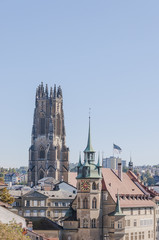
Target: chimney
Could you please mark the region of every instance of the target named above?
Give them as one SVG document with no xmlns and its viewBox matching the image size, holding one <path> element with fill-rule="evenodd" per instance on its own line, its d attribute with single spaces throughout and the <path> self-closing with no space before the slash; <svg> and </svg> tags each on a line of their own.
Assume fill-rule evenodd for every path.
<svg viewBox="0 0 159 240">
<path fill-rule="evenodd" d="M 118 163 L 118 176 L 121 181 L 122 181 L 122 164 L 120 163 Z"/>
</svg>

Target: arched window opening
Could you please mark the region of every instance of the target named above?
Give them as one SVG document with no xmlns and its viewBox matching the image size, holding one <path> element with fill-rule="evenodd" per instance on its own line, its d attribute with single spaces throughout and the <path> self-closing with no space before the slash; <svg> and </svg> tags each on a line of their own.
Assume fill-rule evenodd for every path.
<svg viewBox="0 0 159 240">
<path fill-rule="evenodd" d="M 45 157 L 45 151 L 44 147 L 41 146 L 39 152 L 39 157 L 40 159 L 44 159 Z"/>
<path fill-rule="evenodd" d="M 92 185 L 92 190 L 96 190 L 96 183 L 94 181 Z"/>
<path fill-rule="evenodd" d="M 40 134 L 43 135 L 45 134 L 45 118 L 40 118 Z"/>
<path fill-rule="evenodd" d="M 92 208 L 95 209 L 97 208 L 97 201 L 95 197 L 94 197 L 92 201 Z"/>
<path fill-rule="evenodd" d="M 55 169 L 51 166 L 50 166 L 47 171 L 47 175 L 48 177 L 52 177 L 55 178 Z"/>
<path fill-rule="evenodd" d="M 91 223 L 92 227 L 92 228 L 96 228 L 96 219 L 92 219 Z"/>
<path fill-rule="evenodd" d="M 83 228 L 88 228 L 88 221 L 89 220 L 85 219 L 83 221 Z"/>
<path fill-rule="evenodd" d="M 62 122 L 61 121 L 60 114 L 57 114 L 57 135 L 60 136 L 61 132 L 61 126 L 62 128 L 61 124 Z"/>
<path fill-rule="evenodd" d="M 78 219 L 78 228 L 80 228 L 80 219 Z"/>
<path fill-rule="evenodd" d="M 80 210 L 80 198 L 78 198 L 78 207 Z"/>
<path fill-rule="evenodd" d="M 44 178 L 44 173 L 41 169 L 39 176 L 40 179 Z"/>
<path fill-rule="evenodd" d="M 83 209 L 88 209 L 88 201 L 86 197 L 83 201 Z"/>
</svg>

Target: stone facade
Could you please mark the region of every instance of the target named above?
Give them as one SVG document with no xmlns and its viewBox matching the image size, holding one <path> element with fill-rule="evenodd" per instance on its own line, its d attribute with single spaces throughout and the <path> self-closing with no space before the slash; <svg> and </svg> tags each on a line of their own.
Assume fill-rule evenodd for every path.
<svg viewBox="0 0 159 240">
<path fill-rule="evenodd" d="M 118 170 L 114 170 L 106 168 L 101 168 L 99 158 L 97 163 L 95 163 L 95 153 L 91 145 L 90 138 L 90 124 L 89 126 L 88 143 L 86 148 L 84 151 L 84 163 L 81 162 L 81 156 L 79 159 L 78 170 L 76 180 L 77 178 L 77 196 L 72 203 L 69 210 L 67 211 L 63 226 L 62 239 L 65 240 L 141 240 L 154 240 L 158 239 L 158 217 L 159 209 L 158 211 L 159 196 L 154 192 L 143 185 L 142 184 L 134 173 L 130 170 L 126 173 L 122 173 L 122 166 L 120 162 L 118 165 Z"/>
<path fill-rule="evenodd" d="M 26 192 L 27 191 L 17 190 L 10 190 L 9 193 L 14 197 L 15 201 L 12 205 L 18 212 L 18 214 L 26 218 L 33 217 L 31 218 L 38 217 L 45 217 L 61 225 L 63 224 L 62 220 L 63 220 L 66 213 L 69 208 L 70 204 L 75 197 L 76 195 L 76 188 L 64 182 L 61 182 L 55 186 L 57 190 L 50 190 L 52 191 L 44 190 L 37 190 L 33 189 Z"/>
<path fill-rule="evenodd" d="M 56 86 L 54 86 L 54 91 L 50 88 L 50 95 L 48 92 L 48 87 L 44 88 L 42 82 L 37 89 L 36 94 L 34 116 L 32 134 L 31 146 L 29 150 L 29 161 L 28 180 L 28 184 L 31 186 L 37 185 L 39 179 L 46 177 L 52 177 L 59 181 L 63 179 L 64 181 L 68 182 L 69 153 L 69 149 L 66 147 L 65 140 L 65 127 L 64 123 L 63 100 L 62 91 L 60 85 L 56 91 Z"/>
</svg>

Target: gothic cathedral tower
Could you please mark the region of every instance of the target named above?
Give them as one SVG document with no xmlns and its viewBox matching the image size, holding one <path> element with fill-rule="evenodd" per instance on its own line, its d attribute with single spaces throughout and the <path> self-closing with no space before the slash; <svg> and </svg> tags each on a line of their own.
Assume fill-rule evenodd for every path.
<svg viewBox="0 0 159 240">
<path fill-rule="evenodd" d="M 54 87 L 54 91 L 50 88 L 50 95 L 48 92 L 48 88 L 46 84 L 45 90 L 42 83 L 38 87 L 36 93 L 35 105 L 33 125 L 32 130 L 32 135 L 31 146 L 29 150 L 29 162 L 28 179 L 28 183 L 31 187 L 37 184 L 39 179 L 46 177 L 52 177 L 59 181 L 63 179 L 64 181 L 68 182 L 69 149 L 65 146 L 65 127 L 64 123 L 63 100 L 62 91 L 60 85 L 56 91 L 56 84 Z"/>
<path fill-rule="evenodd" d="M 78 166 L 77 183 L 77 219 L 79 223 L 78 232 L 78 238 L 76 239 L 85 240 L 85 239 L 92 240 L 100 240 L 100 237 L 102 233 L 101 226 L 102 217 L 101 216 L 102 209 L 101 208 L 101 187 L 102 189 L 101 183 L 101 179 L 102 177 L 101 172 L 101 168 L 99 158 L 97 164 L 95 164 L 95 152 L 92 147 L 91 143 L 90 128 L 90 119 L 89 117 L 89 122 L 88 141 L 86 149 L 84 151 L 84 162 L 82 165 L 81 161 L 81 157 L 80 157 Z"/>
</svg>

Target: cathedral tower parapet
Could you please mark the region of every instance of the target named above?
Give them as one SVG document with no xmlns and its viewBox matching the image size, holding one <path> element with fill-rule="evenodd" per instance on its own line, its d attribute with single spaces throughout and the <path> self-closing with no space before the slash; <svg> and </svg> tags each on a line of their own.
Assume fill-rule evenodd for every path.
<svg viewBox="0 0 159 240">
<path fill-rule="evenodd" d="M 67 183 L 68 179 L 69 152 L 69 150 L 65 144 L 65 129 L 64 120 L 63 103 L 62 90 L 60 86 L 59 86 L 56 94 L 56 84 L 54 87 L 54 93 L 51 86 L 50 91 L 50 95 L 47 84 L 44 89 L 43 82 L 38 87 L 36 91 L 36 95 L 34 115 L 32 131 L 32 137 L 31 146 L 29 150 L 29 162 L 28 179 L 28 183 L 31 187 L 37 184 L 39 179 L 46 177 L 52 177 L 59 181 L 63 178 Z"/>
</svg>

